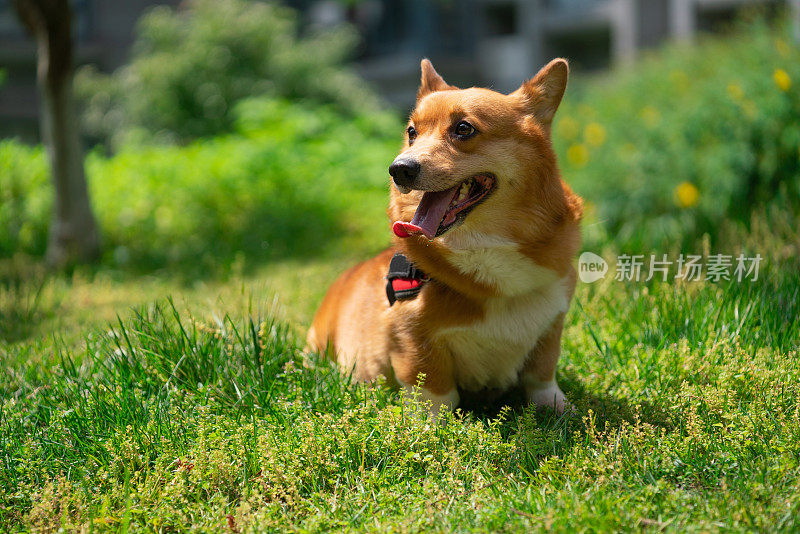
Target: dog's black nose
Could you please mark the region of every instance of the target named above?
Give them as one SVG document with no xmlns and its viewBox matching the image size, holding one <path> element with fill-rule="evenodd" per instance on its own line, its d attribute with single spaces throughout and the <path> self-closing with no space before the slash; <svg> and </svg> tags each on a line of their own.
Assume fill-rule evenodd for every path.
<svg viewBox="0 0 800 534">
<path fill-rule="evenodd" d="M 398 158 L 393 161 L 389 168 L 389 172 L 396 184 L 405 187 L 410 188 L 420 173 L 420 165 L 417 160 L 408 158 Z"/>
</svg>

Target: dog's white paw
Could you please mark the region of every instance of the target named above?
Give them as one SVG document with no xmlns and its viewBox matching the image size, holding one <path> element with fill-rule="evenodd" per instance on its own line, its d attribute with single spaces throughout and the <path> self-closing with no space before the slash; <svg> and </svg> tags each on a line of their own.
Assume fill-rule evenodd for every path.
<svg viewBox="0 0 800 534">
<path fill-rule="evenodd" d="M 573 408 L 555 381 L 555 380 L 549 382 L 539 383 L 534 386 L 527 387 L 527 398 L 529 402 L 537 406 L 537 408 L 548 407 L 552 408 L 555 412 L 560 414 L 567 410 L 572 410 Z"/>
</svg>

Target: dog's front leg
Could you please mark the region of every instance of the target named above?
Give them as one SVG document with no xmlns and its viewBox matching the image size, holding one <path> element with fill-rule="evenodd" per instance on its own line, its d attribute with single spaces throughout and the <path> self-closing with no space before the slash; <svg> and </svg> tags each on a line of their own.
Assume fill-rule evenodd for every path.
<svg viewBox="0 0 800 534">
<path fill-rule="evenodd" d="M 422 354 L 415 352 L 399 352 L 391 354 L 391 362 L 397 379 L 404 391 L 404 395 L 412 397 L 418 394 L 420 400 L 428 404 L 433 415 L 437 416 L 442 409 L 451 410 L 455 409 L 458 405 L 460 398 L 453 376 L 452 358 L 446 351 L 434 349 Z"/>
<path fill-rule="evenodd" d="M 539 340 L 535 348 L 531 352 L 520 375 L 520 381 L 525 390 L 528 401 L 539 407 L 547 406 L 553 408 L 558 414 L 572 407 L 555 381 L 556 366 L 560 353 L 560 344 L 564 318 L 563 312 L 556 319 L 551 327 Z"/>
</svg>

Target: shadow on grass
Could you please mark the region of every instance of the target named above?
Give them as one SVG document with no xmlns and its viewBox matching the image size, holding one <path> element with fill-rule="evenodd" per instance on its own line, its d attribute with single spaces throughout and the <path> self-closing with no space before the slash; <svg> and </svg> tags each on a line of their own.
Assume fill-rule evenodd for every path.
<svg viewBox="0 0 800 534">
<path fill-rule="evenodd" d="M 567 457 L 574 448 L 589 438 L 586 420 L 591 411 L 594 428 L 601 431 L 613 433 L 627 425 L 647 424 L 663 428 L 668 432 L 674 428 L 674 417 L 657 405 L 645 402 L 632 403 L 624 399 L 606 394 L 589 392 L 578 375 L 568 372 L 559 372 L 559 384 L 574 407 L 573 411 L 557 414 L 551 408 L 537 409 L 527 405 L 522 387 L 506 391 L 487 390 L 462 396 L 460 409 L 482 421 L 487 422 L 503 415 L 499 429 L 503 437 L 515 443 L 515 451 L 507 467 L 508 471 L 520 474 L 532 475 L 548 457 Z"/>
<path fill-rule="evenodd" d="M 60 304 L 50 294 L 46 294 L 47 278 L 45 270 L 40 266 L 9 260 L 0 263 L 0 342 L 14 343 L 28 338 L 37 332 L 42 322 L 54 316 Z"/>
<path fill-rule="evenodd" d="M 595 429 L 612 434 L 628 425 L 647 424 L 663 428 L 668 432 L 674 428 L 674 417 L 659 406 L 645 402 L 632 403 L 612 395 L 588 391 L 580 377 L 570 372 L 559 372 L 559 384 L 574 407 L 574 411 L 557 414 L 550 408 L 538 409 L 526 405 L 524 391 L 519 387 L 506 392 L 484 391 L 464 396 L 460 408 L 485 423 L 504 414 L 499 430 L 504 438 L 514 443 L 514 451 L 506 468 L 507 472 L 525 476 L 533 476 L 547 458 L 564 458 L 569 456 L 573 450 L 591 439 L 586 421 L 591 411 L 592 424 Z"/>
<path fill-rule="evenodd" d="M 627 400 L 609 395 L 595 393 L 588 391 L 580 377 L 571 372 L 559 372 L 559 383 L 567 396 L 573 403 L 580 417 L 584 416 L 590 410 L 595 414 L 598 428 L 603 428 L 606 424 L 610 430 L 618 428 L 624 423 L 634 424 L 638 421 L 642 423 L 671 430 L 674 418 L 660 406 L 647 402 L 638 402 L 633 404 Z"/>
<path fill-rule="evenodd" d="M 579 377 L 573 373 L 561 371 L 559 375 L 559 385 L 575 408 L 574 414 L 565 416 L 578 421 L 591 410 L 594 414 L 599 427 L 618 428 L 625 422 L 633 424 L 637 421 L 655 426 L 670 429 L 672 425 L 670 415 L 660 407 L 649 403 L 632 404 L 626 400 L 609 395 L 597 394 L 588 391 Z M 469 392 L 461 391 L 461 401 L 458 407 L 466 412 L 472 413 L 477 418 L 486 420 L 498 417 L 504 408 L 511 410 L 509 420 L 523 415 L 528 408 L 524 391 L 520 386 L 505 391 L 488 389 L 477 392 Z M 556 424 L 566 418 L 556 414 L 549 408 L 535 410 L 537 423 L 546 426 Z"/>
</svg>

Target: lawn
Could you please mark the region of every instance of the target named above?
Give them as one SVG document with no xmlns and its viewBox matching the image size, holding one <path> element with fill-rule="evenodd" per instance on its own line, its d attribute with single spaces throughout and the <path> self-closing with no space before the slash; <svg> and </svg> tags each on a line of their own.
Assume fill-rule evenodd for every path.
<svg viewBox="0 0 800 534">
<path fill-rule="evenodd" d="M 576 409 L 562 416 L 519 406 L 511 396 L 431 420 L 425 410 L 381 386 L 353 384 L 324 358 L 302 354 L 304 333 L 328 285 L 347 266 L 379 251 L 390 242 L 385 215 L 387 168 L 404 126 L 395 116 L 343 118 L 335 112 L 268 98 L 244 103 L 232 133 L 179 146 L 131 146 L 110 157 L 95 150 L 87 158 L 87 171 L 107 249 L 99 265 L 52 275 L 37 264 L 46 242 L 49 189 L 42 151 L 7 140 L 0 147 L 0 285 L 0 531 L 472 531 L 800 531 L 800 235 L 798 225 L 800 71 L 797 48 L 759 26 L 750 37 L 664 52 L 617 78 L 575 84 L 553 129 L 565 178 L 587 199 L 584 246 L 612 263 L 605 280 L 579 284 L 567 318 L 557 379 Z M 654 251 L 677 259 L 679 253 L 763 256 L 757 280 L 617 282 L 612 274 L 616 255 Z"/>
<path fill-rule="evenodd" d="M 651 528 L 675 531 L 800 529 L 800 363 L 798 359 L 800 274 L 773 254 L 755 282 L 625 283 L 610 279 L 580 286 L 567 321 L 559 380 L 577 411 L 562 417 L 516 406 L 503 410 L 499 404 L 434 422 L 387 390 L 354 385 L 323 360 L 303 358 L 300 339 L 326 286 L 347 261 L 337 258 L 303 263 L 289 262 L 256 272 L 179 289 L 163 279 L 114 278 L 105 272 L 19 284 L 16 295 L 3 294 L 4 303 L 36 300 L 26 312 L 38 323 L 3 344 L 0 498 L 3 528 L 130 530 L 320 530 L 516 530 L 533 527 L 564 531 Z"/>
</svg>

